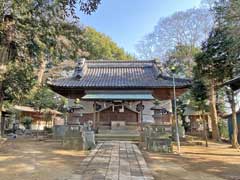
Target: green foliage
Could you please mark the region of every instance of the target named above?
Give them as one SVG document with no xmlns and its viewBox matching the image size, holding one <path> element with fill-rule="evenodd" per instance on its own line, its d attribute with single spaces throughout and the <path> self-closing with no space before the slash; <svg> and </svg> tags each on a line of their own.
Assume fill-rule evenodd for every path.
<svg viewBox="0 0 240 180">
<path fill-rule="evenodd" d="M 196 60 L 196 65 L 195 72 L 200 76 L 206 80 L 210 79 L 215 81 L 217 83 L 222 83 L 227 76 L 228 78 L 237 62 L 237 60 L 232 56 L 231 51 L 231 47 L 232 41 L 233 40 L 228 37 L 227 32 L 220 28 L 215 28 L 210 34 L 210 35 L 207 41 L 203 44 L 202 48 L 202 52 L 196 55 L 195 62 Z"/>
<path fill-rule="evenodd" d="M 23 117 L 22 123 L 26 129 L 31 129 L 32 119 L 32 117 L 24 116 L 24 119 Z"/>
<path fill-rule="evenodd" d="M 232 42 L 229 45 L 224 47 L 224 52 L 228 52 L 228 58 L 231 69 L 232 70 L 228 73 L 226 78 L 229 79 L 234 78 L 232 77 L 240 73 L 240 54 L 239 50 L 240 46 L 240 13 L 239 15 L 240 9 L 240 2 L 237 0 L 230 0 L 232 1 L 226 0 L 222 0 L 217 2 L 215 7 L 214 8 L 215 12 L 216 24 L 218 28 L 219 28 L 226 33 L 225 40 Z"/>
<path fill-rule="evenodd" d="M 213 137 L 217 140 L 220 138 L 217 125 L 218 119 L 217 114 L 217 110 L 221 110 L 221 106 L 216 108 L 218 104 L 216 100 L 218 96 L 216 92 L 221 84 L 227 80 L 233 78 L 239 71 L 240 56 L 239 51 L 240 44 L 239 39 L 237 32 L 239 32 L 239 20 L 235 19 L 235 17 L 239 16 L 239 11 L 236 11 L 236 6 L 240 7 L 238 1 L 234 1 L 222 0 L 217 2 L 215 8 L 215 25 L 210 34 L 207 40 L 203 44 L 201 50 L 203 51 L 196 55 L 195 59 L 196 65 L 194 73 L 195 73 L 195 79 L 199 79 L 209 87 L 209 99 L 211 112 L 213 132 Z M 235 105 L 234 101 L 229 102 L 231 103 L 231 107 L 235 110 Z M 235 141 L 237 138 L 237 134 L 235 130 Z M 236 144 L 233 143 L 233 147 L 237 147 L 237 142 Z M 200 92 L 200 97 L 202 96 Z M 198 96 L 195 97 L 198 98 Z"/>
<path fill-rule="evenodd" d="M 22 100 L 32 88 L 35 82 L 35 80 L 33 74 L 33 69 L 27 64 L 23 62 L 16 62 L 12 63 L 9 63 L 8 66 L 8 70 L 5 75 L 5 78 L 2 83 L 3 87 L 4 98 L 11 102 L 15 102 L 16 103 Z"/>
<path fill-rule="evenodd" d="M 84 40 L 83 38 L 82 46 L 81 46 L 83 50 L 88 52 L 89 54 L 90 55 L 86 58 L 94 60 L 96 59 L 123 60 L 127 60 L 132 59 L 134 58 L 130 55 L 126 53 L 125 53 L 123 49 L 118 47 L 117 44 L 112 41 L 111 38 L 103 34 L 98 32 L 95 29 L 88 27 L 84 30 L 83 34 Z"/>
<path fill-rule="evenodd" d="M 53 129 L 45 126 L 44 129 L 45 132 L 49 133 L 49 134 L 53 132 Z"/>
<path fill-rule="evenodd" d="M 239 73 L 240 61 L 240 55 L 239 50 L 240 46 L 238 33 L 240 28 L 239 21 L 240 23 L 239 15 L 240 5 L 239 1 L 234 1 L 222 0 L 217 2 L 215 8 L 214 6 L 216 23 L 215 28 L 211 32 L 207 41 L 203 43 L 202 48 L 202 52 L 197 54 L 195 60 L 196 64 L 195 71 L 195 76 L 202 79 L 206 83 L 210 81 L 215 83 L 215 86 L 221 84 L 225 81 L 232 78 Z"/>
<path fill-rule="evenodd" d="M 191 90 L 192 94 L 195 99 L 195 101 L 202 102 L 206 100 L 208 98 L 207 93 L 207 89 L 203 82 L 200 80 L 195 80 L 193 83 Z"/>
<path fill-rule="evenodd" d="M 66 1 L 62 0 L 62 1 L 60 0 L 59 2 L 67 7 L 65 7 L 65 12 L 67 13 L 72 12 L 70 13 L 74 16 L 76 16 L 76 5 L 79 5 L 80 9 L 80 10 L 89 15 L 93 12 L 96 11 L 101 2 L 101 0 L 72 0 Z"/>
<path fill-rule="evenodd" d="M 38 69 L 41 65 L 43 61 L 54 61 L 64 54 L 60 52 L 63 48 L 59 39 L 63 35 L 68 38 L 70 42 L 76 42 L 75 38 L 77 36 L 76 29 L 73 29 L 73 33 L 69 33 L 69 31 L 65 31 L 65 24 L 66 16 L 70 16 L 76 19 L 76 5 L 79 5 L 80 10 L 88 14 L 96 10 L 101 0 L 80 0 L 76 1 L 74 0 L 66 1 L 62 0 L 54 1 L 46 1 L 24 0 L 20 2 L 17 0 L 7 1 L 9 0 L 1 0 L 0 4 L 0 58 L 0 81 L 4 80 L 8 76 L 13 77 L 17 77 L 16 73 L 19 71 L 14 71 L 13 65 L 8 66 L 9 62 L 13 64 L 17 61 L 22 61 L 24 68 L 29 69 Z M 15 88 L 10 87 L 6 87 L 6 91 L 10 95 L 12 99 L 20 95 L 16 95 L 20 92 L 16 87 L 16 91 L 14 93 Z M 29 88 L 23 87 L 23 94 L 28 92 L 24 90 L 31 89 L 31 85 Z M 18 79 L 13 86 L 17 87 Z M 73 49 L 73 54 L 75 55 L 77 50 Z M 29 71 L 26 71 L 26 75 L 29 75 Z M 23 71 L 20 72 L 20 76 L 22 76 Z M 73 55 L 69 53 L 69 56 L 73 57 Z M 76 33 L 76 36 L 70 36 Z M 68 50 L 73 47 L 71 45 Z M 25 86 L 29 85 L 25 82 Z M 10 75 L 13 71 L 13 75 Z M 18 87 L 21 87 L 20 83 Z M 4 74 L 3 72 L 4 67 Z"/>
<path fill-rule="evenodd" d="M 72 23 L 68 22 L 63 22 L 59 25 L 61 26 L 61 31 L 59 31 L 57 36 L 56 39 L 56 43 L 57 43 L 55 47 L 51 49 L 53 56 L 51 56 L 53 65 L 54 64 L 59 64 L 59 61 L 70 60 L 74 60 L 74 61 L 80 58 L 80 57 L 87 56 L 88 54 L 88 52 L 83 51 L 81 48 L 81 46 L 83 42 L 83 28 L 78 27 L 77 24 Z M 50 63 L 52 62 L 47 62 Z"/>
<path fill-rule="evenodd" d="M 200 107 L 201 110 L 205 110 L 204 109 L 206 105 L 206 101 L 208 98 L 208 91 L 204 83 L 199 79 L 195 80 L 194 79 L 191 89 L 191 94 L 193 98 L 194 102 L 194 104 L 195 104 L 199 107 Z"/>
<path fill-rule="evenodd" d="M 39 87 L 39 88 L 33 91 L 30 97 L 29 97 L 25 100 L 24 105 L 32 106 L 38 109 L 39 110 L 48 109 L 46 108 L 55 109 L 60 109 L 65 105 L 66 101 L 66 99 L 62 97 L 59 96 L 53 92 L 47 87 Z"/>
</svg>

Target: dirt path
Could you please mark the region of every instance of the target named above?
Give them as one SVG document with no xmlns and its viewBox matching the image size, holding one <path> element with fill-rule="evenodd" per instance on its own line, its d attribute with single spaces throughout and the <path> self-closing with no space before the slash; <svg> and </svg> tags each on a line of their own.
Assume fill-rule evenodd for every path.
<svg viewBox="0 0 240 180">
<path fill-rule="evenodd" d="M 75 151 L 63 150 L 60 143 L 54 142 L 46 142 L 31 140 L 18 140 L 12 140 L 7 142 L 0 147 L 0 180 L 63 180 L 70 176 L 75 168 L 78 167 L 81 161 L 87 154 L 82 151 Z"/>
<path fill-rule="evenodd" d="M 221 180 L 225 179 L 232 180 L 240 180 L 240 152 L 236 150 L 230 148 L 230 145 L 224 144 L 210 143 L 209 149 L 202 146 L 183 146 L 181 149 L 181 155 L 173 154 L 166 154 L 152 153 L 144 152 L 144 155 L 149 167 L 153 172 L 155 179 L 160 180 L 167 180 L 165 179 L 174 180 Z"/>
</svg>

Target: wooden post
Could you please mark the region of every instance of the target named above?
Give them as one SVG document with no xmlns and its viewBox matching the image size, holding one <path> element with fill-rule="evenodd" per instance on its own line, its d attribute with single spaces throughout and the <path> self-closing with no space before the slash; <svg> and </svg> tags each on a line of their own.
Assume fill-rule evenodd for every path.
<svg viewBox="0 0 240 180">
<path fill-rule="evenodd" d="M 97 112 L 97 128 L 99 128 L 100 122 L 100 112 Z"/>
<path fill-rule="evenodd" d="M 140 118 L 141 120 L 140 116 L 141 116 L 140 112 L 138 112 L 137 117 L 137 129 L 141 129 L 140 122 L 141 121 Z"/>
<path fill-rule="evenodd" d="M 143 107 L 140 112 L 140 116 L 141 126 L 141 131 L 143 131 Z M 141 102 L 141 107 L 143 104 L 141 100 Z"/>
<path fill-rule="evenodd" d="M 96 126 L 96 101 L 94 101 L 93 110 L 94 108 L 93 119 L 93 127 L 95 130 Z"/>
</svg>

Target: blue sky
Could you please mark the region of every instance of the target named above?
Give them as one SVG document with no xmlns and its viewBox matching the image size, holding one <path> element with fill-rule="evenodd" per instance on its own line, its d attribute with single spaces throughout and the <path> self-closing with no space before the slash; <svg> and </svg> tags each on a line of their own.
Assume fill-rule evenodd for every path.
<svg viewBox="0 0 240 180">
<path fill-rule="evenodd" d="M 170 15 L 177 11 L 180 11 L 199 6 L 201 0 L 103 0 L 97 11 L 91 15 L 85 15 L 80 12 L 80 20 L 82 24 L 87 25 L 93 27 L 98 31 L 104 33 L 112 38 L 119 46 L 123 48 L 128 52 L 135 54 L 135 44 L 146 34 L 152 31 L 154 27 L 157 23 L 160 17 L 165 17 Z"/>
</svg>

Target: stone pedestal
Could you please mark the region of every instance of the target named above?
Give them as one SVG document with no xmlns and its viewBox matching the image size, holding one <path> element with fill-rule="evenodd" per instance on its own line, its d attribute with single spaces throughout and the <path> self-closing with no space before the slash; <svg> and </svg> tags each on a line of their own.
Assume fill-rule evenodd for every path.
<svg viewBox="0 0 240 180">
<path fill-rule="evenodd" d="M 78 130 L 71 129 L 69 128 L 65 133 L 64 137 L 63 138 L 63 148 L 67 149 L 82 150 L 83 150 L 83 141 L 82 132 L 81 132 Z"/>
<path fill-rule="evenodd" d="M 67 126 L 65 125 L 55 125 L 53 128 L 53 137 L 56 139 L 62 139 L 64 136 L 67 129 Z"/>
<path fill-rule="evenodd" d="M 148 137 L 147 140 L 147 149 L 148 151 L 157 152 L 163 152 L 167 153 L 172 152 L 172 148 L 171 139 L 169 138 L 164 138 L 152 137 Z"/>
<path fill-rule="evenodd" d="M 172 152 L 172 147 L 171 138 L 171 126 L 163 125 L 148 125 L 144 130 L 145 138 L 145 144 L 147 148 L 148 151 L 157 152 Z"/>
<path fill-rule="evenodd" d="M 95 136 L 94 131 L 84 131 L 82 135 L 83 137 L 83 149 L 85 150 L 89 150 L 94 149 L 96 145 L 95 140 Z"/>
<path fill-rule="evenodd" d="M 85 131 L 81 129 L 83 128 L 73 128 L 69 127 L 66 131 L 64 136 L 63 139 L 63 148 L 69 149 L 80 150 L 90 150 L 95 148 L 95 136 L 94 131 Z"/>
</svg>

